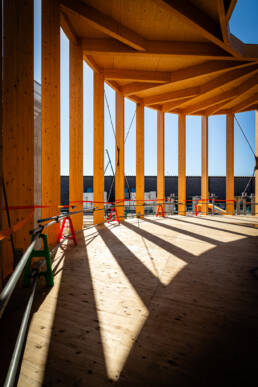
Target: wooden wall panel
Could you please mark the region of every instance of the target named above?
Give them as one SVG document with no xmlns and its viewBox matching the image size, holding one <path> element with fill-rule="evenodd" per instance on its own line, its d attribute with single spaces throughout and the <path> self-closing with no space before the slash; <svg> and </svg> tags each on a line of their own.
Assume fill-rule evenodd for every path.
<svg viewBox="0 0 258 387">
<path fill-rule="evenodd" d="M 142 102 L 137 104 L 136 113 L 136 198 L 137 202 L 136 213 L 140 215 L 142 219 L 144 216 L 144 206 L 141 206 L 141 204 L 144 204 L 144 106 Z"/>
<path fill-rule="evenodd" d="M 98 207 L 98 211 L 94 211 L 94 219 L 93 217 L 94 224 L 99 224 L 104 223 L 104 205 L 102 204 L 104 200 L 104 78 L 103 74 L 94 72 L 94 165 L 93 188 L 93 193 L 94 201 L 99 203 L 95 203 L 93 207 Z"/>
<path fill-rule="evenodd" d="M 202 116 L 202 140 L 201 138 L 202 146 L 202 166 L 201 187 L 201 197 L 203 201 L 202 208 L 202 214 L 208 214 L 208 198 L 209 194 L 208 189 L 208 116 Z"/>
<path fill-rule="evenodd" d="M 234 114 L 228 114 L 226 117 L 226 200 L 230 200 L 230 201 L 234 200 Z M 226 205 L 226 209 L 227 213 L 234 215 L 234 202 L 227 202 Z"/>
<path fill-rule="evenodd" d="M 42 204 L 45 205 L 55 206 L 52 208 L 42 208 L 42 218 L 54 216 L 60 212 L 56 206 L 60 204 L 60 20 L 59 0 L 42 0 Z M 58 225 L 53 225 L 47 232 L 49 238 L 49 242 L 51 246 L 56 244 L 58 232 Z"/>
<path fill-rule="evenodd" d="M 185 203 L 186 197 L 186 152 L 185 148 L 186 144 L 186 118 L 184 114 L 179 114 L 178 119 L 178 202 L 181 204 L 178 204 L 178 214 L 181 215 L 185 215 L 186 211 L 186 201 Z"/>
<path fill-rule="evenodd" d="M 33 56 L 33 0 L 10 0 L 4 2 L 4 68 L 3 91 L 3 155 L 4 175 L 7 197 L 9 206 L 34 205 L 34 87 Z M 14 235 L 14 242 L 15 248 L 20 248 L 24 250 L 29 245 L 31 238 L 28 231 L 33 227 L 33 215 L 30 220 L 18 231 Z M 4 277 L 11 273 L 13 266 L 13 256 L 9 241 L 5 239 L 2 243 L 4 264 Z M 12 226 L 28 216 L 31 210 L 17 210 L 10 211 L 11 219 Z M 8 226 L 5 212 L 3 216 L 4 223 L 3 228 L 9 227 Z"/>
<path fill-rule="evenodd" d="M 70 40 L 70 90 L 69 88 L 70 96 L 70 139 L 70 161 L 69 166 L 70 170 L 69 185 L 69 200 L 70 202 L 83 200 L 83 55 L 80 46 Z M 76 231 L 81 230 L 83 226 L 83 212 L 72 216 L 73 225 Z M 76 207 L 75 211 L 82 210 L 84 206 L 80 205 Z"/>
<path fill-rule="evenodd" d="M 255 151 L 256 157 L 258 160 L 258 110 L 256 110 L 255 113 Z M 255 178 L 255 203 L 257 203 L 255 207 L 255 215 L 258 216 L 258 169 L 256 169 Z"/>
<path fill-rule="evenodd" d="M 125 191 L 124 182 L 124 99 L 123 94 L 117 91 L 116 94 L 116 165 L 115 188 L 115 199 L 124 200 L 124 189 Z M 118 203 L 117 211 L 118 211 L 119 218 L 124 219 L 124 202 L 120 202 L 122 203 Z"/>
<path fill-rule="evenodd" d="M 157 199 L 161 199 L 159 203 L 163 203 L 165 199 L 165 185 L 164 166 L 165 162 L 164 145 L 164 112 L 158 110 L 157 115 Z"/>
</svg>

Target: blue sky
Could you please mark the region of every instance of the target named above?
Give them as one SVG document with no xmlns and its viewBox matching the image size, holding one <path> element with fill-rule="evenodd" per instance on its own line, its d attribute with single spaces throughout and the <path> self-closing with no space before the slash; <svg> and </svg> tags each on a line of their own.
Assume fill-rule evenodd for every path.
<svg viewBox="0 0 258 387">
<path fill-rule="evenodd" d="M 69 41 L 61 30 L 60 44 L 61 50 L 61 175 L 69 175 Z M 256 21 L 258 12 L 258 0 L 238 0 L 230 21 L 230 31 L 246 43 L 258 43 L 258 25 Z M 224 176 L 226 171 L 225 150 L 226 121 L 225 116 L 211 116 L 209 120 L 209 176 Z M 93 171 L 93 71 L 84 63 L 84 175 L 92 175 Z M 186 174 L 190 176 L 201 176 L 201 117 L 188 116 L 186 123 Z M 157 125 L 157 114 L 155 110 L 145 108 L 145 175 L 157 175 L 157 135 L 156 131 Z M 165 114 L 165 175 L 178 175 L 178 155 L 177 146 L 178 142 L 177 129 L 177 115 L 171 114 Z M 254 166 L 253 156 L 235 121 L 235 176 L 252 175 Z M 40 0 L 35 0 L 35 10 L 34 69 L 35 80 L 41 82 L 41 57 L 40 46 L 41 34 L 40 11 Z M 134 119 L 125 147 L 125 175 L 136 175 L 136 157 L 135 146 L 136 136 L 135 119 Z M 255 121 L 254 112 L 236 114 L 238 119 L 253 148 L 255 147 Z M 115 141 L 107 108 L 105 103 L 105 147 L 109 152 L 114 166 L 115 164 Z M 126 134 L 135 111 L 135 104 L 125 98 L 125 132 Z M 113 121 L 115 126 L 115 91 L 106 85 L 105 90 Z M 112 173 L 108 167 L 107 175 Z"/>
</svg>

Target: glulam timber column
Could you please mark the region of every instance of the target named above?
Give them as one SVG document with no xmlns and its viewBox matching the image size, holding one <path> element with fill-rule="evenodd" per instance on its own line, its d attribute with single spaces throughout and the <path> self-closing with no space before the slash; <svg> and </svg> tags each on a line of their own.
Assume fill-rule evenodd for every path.
<svg viewBox="0 0 258 387">
<path fill-rule="evenodd" d="M 258 110 L 256 110 L 255 113 L 255 147 L 256 163 L 255 182 L 255 204 L 256 202 L 255 209 L 255 215 L 258 216 Z"/>
<path fill-rule="evenodd" d="M 42 0 L 42 204 L 54 207 L 46 208 L 42 208 L 42 219 L 60 214 L 58 207 L 60 203 L 60 19 L 59 0 Z M 47 231 L 50 247 L 56 244 L 58 233 L 58 224 L 50 227 Z"/>
<path fill-rule="evenodd" d="M 9 206 L 19 206 L 34 205 L 34 82 L 33 59 L 33 7 L 33 0 L 10 0 L 4 2 L 4 45 L 3 113 L 3 172 L 8 202 Z M 28 221 L 13 236 L 15 249 L 26 249 L 32 239 L 28 231 L 33 228 L 33 209 L 10 211 L 11 226 L 30 216 Z M 1 242 L 2 246 L 4 278 L 13 271 L 13 254 L 10 242 L 6 239 Z M 3 228 L 9 228 L 5 211 L 2 216 L 4 221 Z M 0 189 L 2 190 L 2 180 Z"/>
<path fill-rule="evenodd" d="M 179 114 L 178 117 L 178 204 L 178 215 L 186 215 L 186 155 L 185 151 L 186 141 L 186 116 L 183 114 Z"/>
<path fill-rule="evenodd" d="M 227 199 L 226 206 L 226 210 L 228 214 L 234 214 L 234 158 L 234 114 L 227 114 L 226 119 L 226 201 Z"/>
<path fill-rule="evenodd" d="M 202 209 L 202 214 L 207 215 L 208 213 L 208 194 L 209 196 L 208 187 L 208 116 L 202 116 L 202 168 L 201 187 Z"/>
<path fill-rule="evenodd" d="M 137 201 L 136 214 L 139 214 L 142 219 L 144 216 L 144 104 L 141 102 L 137 104 L 136 111 L 136 199 Z"/>
<path fill-rule="evenodd" d="M 69 202 L 83 201 L 83 57 L 81 48 L 77 43 L 70 40 L 70 91 L 69 89 L 70 97 L 70 136 L 70 158 L 69 167 L 70 171 L 69 182 Z M 78 213 L 80 214 L 73 215 L 72 219 L 75 231 L 81 230 L 83 226 L 83 213 Z M 82 203 L 76 207 L 75 212 L 83 209 Z"/>
<path fill-rule="evenodd" d="M 115 187 L 115 199 L 121 201 L 117 203 L 117 209 L 118 215 L 120 219 L 124 219 L 124 160 L 124 98 L 122 94 L 118 90 L 116 93 L 116 164 Z"/>
<path fill-rule="evenodd" d="M 104 76 L 100 73 L 94 72 L 94 165 L 93 188 L 93 193 L 94 207 L 97 207 L 97 211 L 94 211 L 94 215 L 93 220 L 94 224 L 99 224 L 104 223 L 104 158 Z"/>
<path fill-rule="evenodd" d="M 157 195 L 158 203 L 162 204 L 165 211 L 164 200 L 165 202 L 165 186 L 164 165 L 164 112 L 158 110 L 157 115 Z"/>
</svg>

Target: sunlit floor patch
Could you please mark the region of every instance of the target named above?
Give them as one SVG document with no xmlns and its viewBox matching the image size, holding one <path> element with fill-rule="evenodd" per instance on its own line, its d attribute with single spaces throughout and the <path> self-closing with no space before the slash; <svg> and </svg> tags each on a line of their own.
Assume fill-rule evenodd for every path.
<svg viewBox="0 0 258 387">
<path fill-rule="evenodd" d="M 113 380 L 117 380 L 123 368 L 124 364 L 145 321 L 149 314 L 146 306 L 130 282 L 111 252 L 106 246 L 99 236 L 91 244 L 88 254 L 94 294 L 97 310 L 98 317 L 107 373 L 108 377 Z"/>
</svg>

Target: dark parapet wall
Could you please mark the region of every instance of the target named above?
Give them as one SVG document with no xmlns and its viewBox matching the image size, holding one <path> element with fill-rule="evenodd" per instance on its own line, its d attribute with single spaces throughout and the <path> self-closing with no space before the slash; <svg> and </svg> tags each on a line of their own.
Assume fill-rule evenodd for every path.
<svg viewBox="0 0 258 387">
<path fill-rule="evenodd" d="M 222 176 L 211 176 L 209 179 L 209 193 L 214 193 L 218 199 L 225 199 L 225 188 L 226 178 Z M 193 196 L 201 195 L 201 176 L 186 176 L 186 183 L 187 199 L 192 199 Z M 177 197 L 178 183 L 178 176 L 165 176 L 165 193 L 166 197 L 174 193 Z M 69 203 L 69 176 L 61 176 L 61 203 L 64 205 Z M 235 196 L 241 196 L 250 179 L 248 176 L 242 176 L 238 177 L 235 177 L 234 181 L 235 185 Z M 156 176 L 145 176 L 145 192 L 156 191 L 157 187 Z M 93 188 L 93 176 L 84 176 L 84 180 L 83 184 L 84 188 L 84 192 L 92 192 Z M 113 180 L 113 176 L 105 176 L 104 185 L 105 183 L 105 190 L 108 195 Z M 128 176 L 127 179 L 130 190 L 135 192 L 136 182 L 136 176 Z M 246 192 L 249 195 L 255 191 L 255 180 L 253 177 Z M 111 190 L 110 201 L 115 201 L 115 182 L 114 182 Z M 129 189 L 125 180 L 125 190 Z"/>
</svg>

